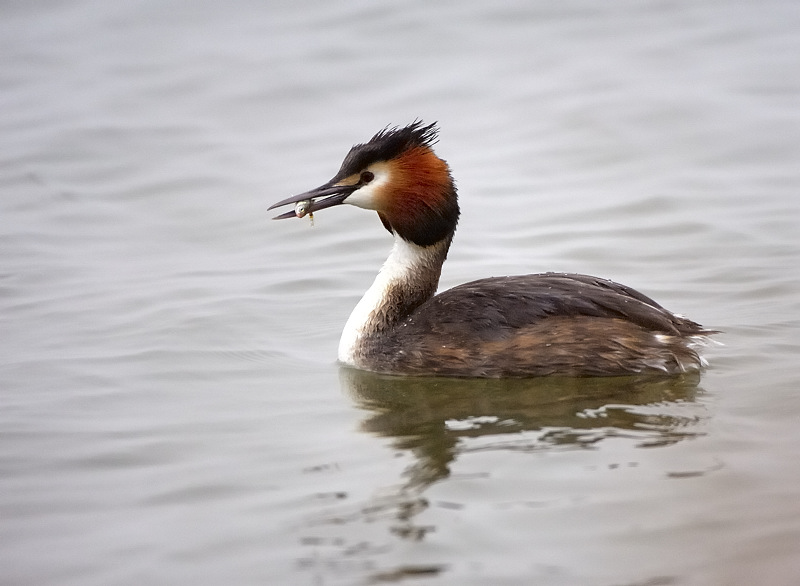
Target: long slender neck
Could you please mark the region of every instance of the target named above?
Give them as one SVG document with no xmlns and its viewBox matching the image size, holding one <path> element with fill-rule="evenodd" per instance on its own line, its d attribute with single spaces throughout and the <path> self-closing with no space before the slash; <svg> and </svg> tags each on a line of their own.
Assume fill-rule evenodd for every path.
<svg viewBox="0 0 800 586">
<path fill-rule="evenodd" d="M 395 234 L 394 245 L 390 254 L 373 283 L 352 312 L 344 328 L 340 341 L 338 356 L 340 361 L 358 367 L 370 340 L 390 330 L 422 304 L 434 295 L 439 281 L 442 265 L 445 260 L 452 240 L 451 236 L 430 246 L 422 247 L 407 241 Z"/>
</svg>

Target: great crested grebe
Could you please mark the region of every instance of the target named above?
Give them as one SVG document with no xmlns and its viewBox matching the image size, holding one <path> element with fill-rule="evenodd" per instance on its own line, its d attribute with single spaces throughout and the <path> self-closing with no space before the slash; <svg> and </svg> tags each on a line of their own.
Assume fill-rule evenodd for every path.
<svg viewBox="0 0 800 586">
<path fill-rule="evenodd" d="M 298 217 L 343 203 L 376 211 L 385 228 L 394 236 L 394 247 L 375 280 L 347 320 L 340 341 L 338 355 L 340 362 L 363 370 L 406 375 L 433 375 L 463 377 L 523 377 L 549 375 L 606 376 L 646 373 L 675 374 L 699 369 L 706 363 L 696 351 L 714 331 L 668 311 L 642 293 L 608 280 L 579 274 L 552 273 L 487 278 L 467 283 L 435 295 L 443 264 L 455 232 L 459 214 L 456 188 L 447 164 L 432 151 L 438 132 L 436 124 L 426 125 L 419 120 L 405 127 L 384 128 L 366 143 L 352 146 L 335 177 L 316 189 L 284 199 L 269 208 L 296 203 L 298 208 L 274 219 Z"/>
</svg>

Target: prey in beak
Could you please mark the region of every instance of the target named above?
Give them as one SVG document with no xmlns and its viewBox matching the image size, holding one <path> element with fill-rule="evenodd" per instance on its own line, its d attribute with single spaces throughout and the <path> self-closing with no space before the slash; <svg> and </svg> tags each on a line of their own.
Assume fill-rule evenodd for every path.
<svg viewBox="0 0 800 586">
<path fill-rule="evenodd" d="M 269 210 L 291 204 L 296 204 L 295 209 L 277 216 L 272 219 L 285 219 L 295 217 L 304 217 L 320 210 L 342 204 L 349 195 L 359 188 L 360 184 L 340 185 L 329 182 L 312 190 L 293 196 L 289 197 L 274 204 L 268 208 Z"/>
</svg>

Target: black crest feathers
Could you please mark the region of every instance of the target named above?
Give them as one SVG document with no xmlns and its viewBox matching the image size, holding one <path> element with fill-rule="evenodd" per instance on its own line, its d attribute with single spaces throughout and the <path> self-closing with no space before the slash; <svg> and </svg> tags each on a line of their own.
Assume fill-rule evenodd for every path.
<svg viewBox="0 0 800 586">
<path fill-rule="evenodd" d="M 405 127 L 387 127 L 375 134 L 368 142 L 353 146 L 345 158 L 339 171 L 333 181 L 339 180 L 359 172 L 374 163 L 394 159 L 404 152 L 414 148 L 421 147 L 431 148 L 437 141 L 438 135 L 438 130 L 436 122 L 426 125 L 420 120 L 416 120 Z"/>
</svg>

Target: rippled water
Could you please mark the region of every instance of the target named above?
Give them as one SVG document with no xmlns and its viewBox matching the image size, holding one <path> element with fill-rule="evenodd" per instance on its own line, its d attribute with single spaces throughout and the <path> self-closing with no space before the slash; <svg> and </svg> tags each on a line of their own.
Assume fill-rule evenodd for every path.
<svg viewBox="0 0 800 586">
<path fill-rule="evenodd" d="M 447 3 L 109 3 L 88 1 L 5 4 L 0 10 L 0 488 L 0 584 L 470 584 L 619 585 L 795 584 L 800 572 L 800 365 L 800 171 L 800 5 L 788 2 Z M 329 179 L 349 147 L 388 124 L 404 124 L 417 117 L 441 123 L 438 153 L 450 162 L 460 189 L 463 216 L 441 287 L 484 276 L 555 270 L 591 273 L 626 283 L 724 334 L 708 354 L 712 366 L 700 378 L 500 381 L 402 380 L 341 369 L 334 363 L 339 330 L 389 250 L 390 239 L 372 213 L 344 207 L 318 213 L 313 229 L 307 221 L 270 222 L 267 205 Z"/>
</svg>

